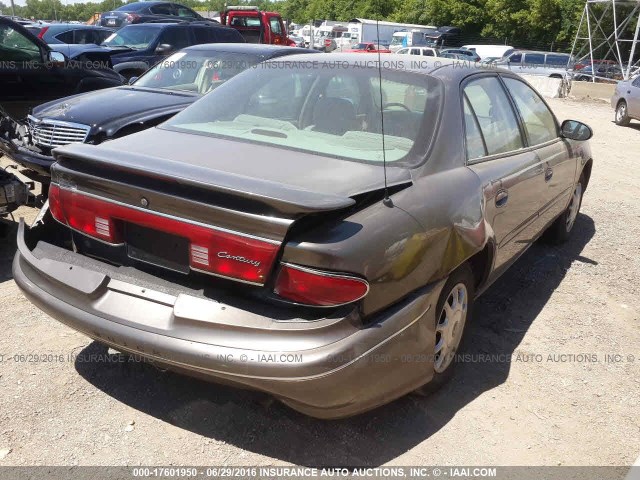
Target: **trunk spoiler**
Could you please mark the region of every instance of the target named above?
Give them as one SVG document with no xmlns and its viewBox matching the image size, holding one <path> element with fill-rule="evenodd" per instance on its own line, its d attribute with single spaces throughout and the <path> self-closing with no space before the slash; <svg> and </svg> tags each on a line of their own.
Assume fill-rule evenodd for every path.
<svg viewBox="0 0 640 480">
<path fill-rule="evenodd" d="M 157 157 L 130 153 L 123 155 L 121 151 L 111 150 L 104 146 L 99 147 L 83 144 L 72 144 L 53 150 L 54 159 L 63 167 L 73 165 L 72 169 L 81 171 L 93 168 L 106 168 L 110 170 L 194 187 L 207 191 L 224 194 L 264 203 L 278 211 L 289 216 L 338 210 L 350 207 L 356 203 L 353 198 L 306 190 L 293 186 L 193 165 L 187 167 L 184 163 Z M 52 168 L 52 174 L 55 178 L 56 164 Z M 153 172 L 149 172 L 149 165 L 153 165 Z"/>
</svg>

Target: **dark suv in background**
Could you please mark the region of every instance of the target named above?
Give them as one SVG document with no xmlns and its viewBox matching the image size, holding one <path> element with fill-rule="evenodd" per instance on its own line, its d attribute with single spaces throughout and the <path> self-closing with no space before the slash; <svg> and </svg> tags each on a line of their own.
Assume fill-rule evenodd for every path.
<svg viewBox="0 0 640 480">
<path fill-rule="evenodd" d="M 212 20 L 206 19 L 193 10 L 177 3 L 154 1 L 138 2 L 124 5 L 114 10 L 102 13 L 100 17 L 100 25 L 104 27 L 117 28 L 132 24 L 163 21 L 179 21 L 183 20 L 190 21 L 199 20 L 214 23 L 219 23 Z"/>
<path fill-rule="evenodd" d="M 115 49 L 123 49 L 122 53 L 114 53 L 111 58 L 114 70 L 128 79 L 139 76 L 152 66 L 169 55 L 183 48 L 194 45 L 209 43 L 245 43 L 244 38 L 234 29 L 206 22 L 186 22 L 184 23 L 148 23 L 123 27 L 101 45 Z"/>
</svg>

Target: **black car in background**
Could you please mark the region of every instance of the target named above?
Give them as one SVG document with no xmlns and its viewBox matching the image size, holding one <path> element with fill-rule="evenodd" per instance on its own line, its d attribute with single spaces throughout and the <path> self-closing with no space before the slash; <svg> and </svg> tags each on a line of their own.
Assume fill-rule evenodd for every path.
<svg viewBox="0 0 640 480">
<path fill-rule="evenodd" d="M 147 1 L 126 4 L 114 10 L 102 13 L 100 17 L 100 25 L 105 27 L 114 28 L 120 28 L 126 25 L 151 22 L 156 21 L 192 21 L 197 20 L 218 23 L 213 20 L 206 19 L 193 10 L 185 6 L 176 3 L 157 1 Z"/>
<path fill-rule="evenodd" d="M 35 108 L 23 128 L 23 136 L 14 136 L 11 142 L 0 142 L 0 152 L 38 175 L 34 179 L 46 182 L 53 159 L 51 149 L 70 143 L 81 143 L 98 144 L 155 126 L 171 117 L 237 74 L 265 60 L 295 54 L 316 52 L 301 48 L 256 44 L 232 44 L 212 44 L 193 46 L 180 51 L 158 64 L 130 85 L 75 96 L 48 103 Z"/>
<path fill-rule="evenodd" d="M 75 94 L 124 84 L 124 78 L 110 68 L 111 64 L 109 49 L 93 47 L 87 50 L 74 49 L 72 58 L 60 52 L 55 51 L 43 41 L 30 33 L 21 25 L 7 18 L 0 17 L 0 105 L 9 116 L 17 120 L 24 118 L 32 107 L 48 101 Z"/>
<path fill-rule="evenodd" d="M 114 70 L 128 79 L 139 76 L 152 66 L 166 57 L 183 48 L 195 45 L 209 43 L 242 43 L 246 41 L 237 30 L 206 22 L 188 22 L 183 23 L 148 23 L 123 27 L 107 39 L 102 45 L 113 49 L 114 53 L 111 57 Z"/>
</svg>

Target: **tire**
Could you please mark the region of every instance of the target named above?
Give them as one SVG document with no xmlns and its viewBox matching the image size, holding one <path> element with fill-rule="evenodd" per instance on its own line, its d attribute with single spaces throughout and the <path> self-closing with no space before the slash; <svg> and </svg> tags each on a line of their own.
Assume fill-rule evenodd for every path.
<svg viewBox="0 0 640 480">
<path fill-rule="evenodd" d="M 465 326 L 471 321 L 475 292 L 475 279 L 469 263 L 464 263 L 450 275 L 442 290 L 436 306 L 436 336 L 434 348 L 434 376 L 430 382 L 417 389 L 415 393 L 422 396 L 427 396 L 439 389 L 453 376 L 456 364 L 456 354 L 463 340 Z M 447 318 L 448 314 L 445 305 L 453 306 L 454 317 L 458 321 L 452 325 L 449 331 L 452 337 L 448 346 L 444 336 L 438 331 L 447 319 L 451 325 L 451 317 Z M 452 300 L 457 297 L 465 307 L 462 318 L 456 317 L 454 313 L 459 311 Z M 443 346 L 439 353 L 436 349 L 443 341 Z M 442 354 L 443 350 L 448 351 L 447 355 Z"/>
<path fill-rule="evenodd" d="M 563 213 L 551 224 L 543 235 L 543 239 L 548 243 L 559 245 L 567 241 L 571 235 L 580 209 L 585 187 L 585 183 L 584 176 L 581 176 L 574 188 L 569 204 Z"/>
<path fill-rule="evenodd" d="M 631 118 L 628 116 L 628 109 L 627 104 L 625 100 L 621 100 L 618 104 L 616 108 L 615 115 L 615 123 L 620 126 L 629 126 Z"/>
</svg>

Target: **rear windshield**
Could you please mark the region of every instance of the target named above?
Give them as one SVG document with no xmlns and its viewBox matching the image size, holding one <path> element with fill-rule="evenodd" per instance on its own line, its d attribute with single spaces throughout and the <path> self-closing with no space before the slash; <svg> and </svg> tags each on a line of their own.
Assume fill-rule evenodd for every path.
<svg viewBox="0 0 640 480">
<path fill-rule="evenodd" d="M 400 166 L 413 165 L 423 160 L 440 114 L 442 93 L 441 81 L 423 74 L 384 69 L 381 89 L 377 69 L 363 66 L 338 69 L 323 67 L 323 62 L 280 60 L 261 64 L 248 70 L 204 97 L 164 124 L 162 128 L 232 139 L 243 142 L 259 143 L 355 161 L 380 164 L 383 160 L 383 145 L 382 126 L 384 122 L 384 150 L 387 162 L 396 163 Z"/>
<path fill-rule="evenodd" d="M 135 25 L 133 26 L 127 26 L 114 33 L 105 40 L 102 45 L 113 47 L 127 47 L 135 49 L 143 49 L 149 46 L 157 36 L 161 29 L 161 27 L 152 27 L 146 26 L 142 27 Z"/>
</svg>

